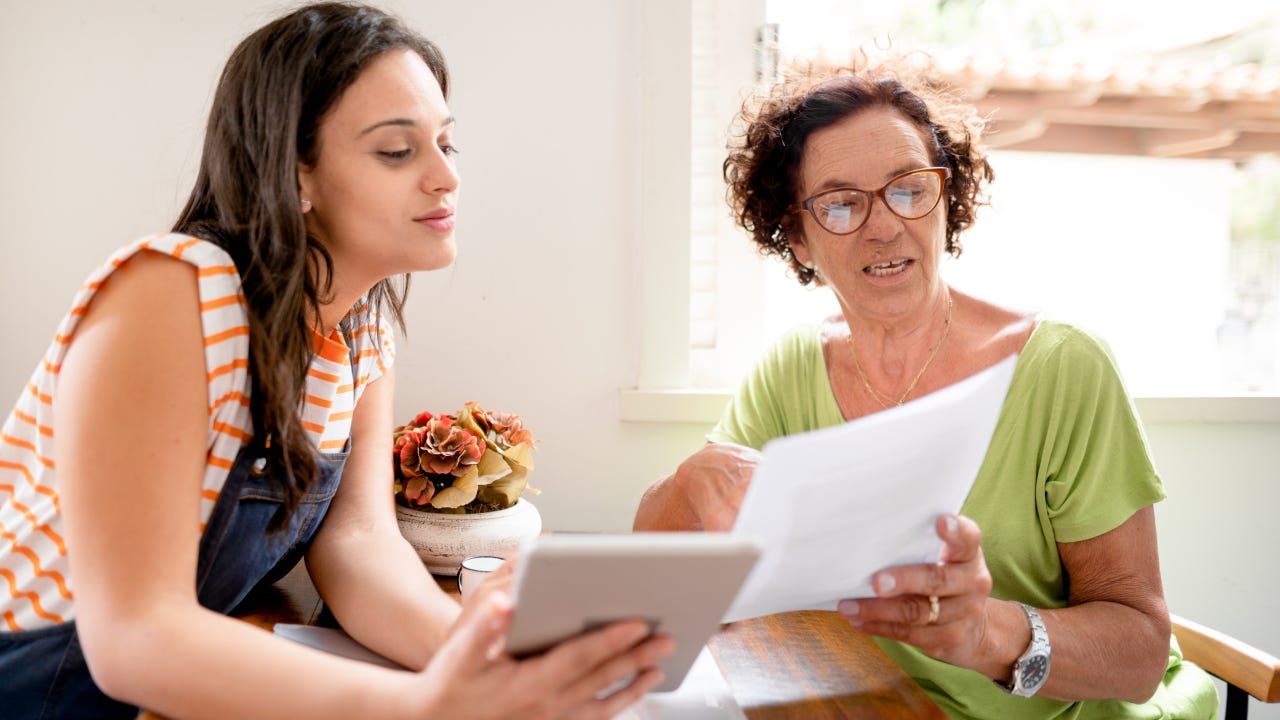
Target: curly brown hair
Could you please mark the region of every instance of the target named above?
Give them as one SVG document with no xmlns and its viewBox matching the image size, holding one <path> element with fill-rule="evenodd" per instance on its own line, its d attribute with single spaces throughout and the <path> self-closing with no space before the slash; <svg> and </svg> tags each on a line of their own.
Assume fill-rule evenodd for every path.
<svg viewBox="0 0 1280 720">
<path fill-rule="evenodd" d="M 801 284 L 808 285 L 814 280 L 814 270 L 799 264 L 792 252 L 786 233 L 797 231 L 800 220 L 787 209 L 799 199 L 799 170 L 809 134 L 870 108 L 885 106 L 895 108 L 932 140 L 932 162 L 952 170 L 947 190 L 946 252 L 958 257 L 962 250 L 958 235 L 973 223 L 977 207 L 986 204 L 983 188 L 994 176 L 980 139 L 983 123 L 976 110 L 934 79 L 930 69 L 901 57 L 872 64 L 866 62 L 819 72 L 805 68 L 771 87 L 764 96 L 748 99 L 736 119 L 742 132 L 731 140 L 723 171 L 728 186 L 727 195 L 737 224 L 749 232 L 763 255 L 775 255 L 787 262 Z"/>
</svg>

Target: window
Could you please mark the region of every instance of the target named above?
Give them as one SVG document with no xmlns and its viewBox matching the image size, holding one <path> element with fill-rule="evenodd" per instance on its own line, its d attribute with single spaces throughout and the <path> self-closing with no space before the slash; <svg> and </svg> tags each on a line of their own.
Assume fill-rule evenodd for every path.
<svg viewBox="0 0 1280 720">
<path fill-rule="evenodd" d="M 704 423 L 716 420 L 732 388 L 766 345 L 788 326 L 836 311 L 828 291 L 801 288 L 774 259 L 761 259 L 729 216 L 720 170 L 729 122 L 758 77 L 770 75 L 771 44 L 782 58 L 819 45 L 833 58 L 848 51 L 829 49 L 835 40 L 892 35 L 896 47 L 967 38 L 1008 61 L 1010 76 L 1038 67 L 1047 85 L 1033 95 L 987 94 L 979 102 L 1002 102 L 997 130 L 1009 147 L 993 150 L 992 203 L 964 237 L 965 255 L 947 264 L 948 281 L 980 296 L 1022 308 L 1038 309 L 1094 327 L 1109 340 L 1146 420 L 1275 421 L 1280 414 L 1280 214 L 1280 93 L 1273 80 L 1280 71 L 1280 22 L 1258 23 L 1248 0 L 1222 0 L 1208 17 L 1152 11 L 1146 0 L 1127 5 L 1095 0 L 1067 6 L 1047 0 L 913 0 L 869 6 L 839 0 L 676 0 L 646 5 L 646 44 L 643 66 L 653 89 L 645 97 L 637 382 L 621 396 L 624 420 Z M 1085 47 L 1097 63 L 1107 59 L 1098 48 L 1107 41 L 1122 49 L 1140 49 L 1169 62 L 1153 74 L 1149 56 L 1136 63 L 1040 65 L 1029 60 L 1033 44 Z M 1192 86 L 1183 97 L 1112 98 L 1053 86 L 1071 68 L 1085 77 L 1110 67 L 1116 83 L 1140 87 Z M 1225 127 L 1107 128 L 1107 113 L 1125 115 L 1124 106 L 1156 114 L 1200 108 L 1202 118 L 1224 120 Z M 991 79 L 991 55 L 968 51 L 973 91 Z M 1074 127 L 1082 103 L 1092 103 L 1100 124 Z M 1248 76 L 1222 58 L 1245 58 L 1261 66 Z M 1235 116 L 1232 93 L 1253 103 Z M 1176 52 L 1142 47 L 1164 39 Z M 1113 9 L 1130 13 L 1117 19 L 1099 19 Z M 1214 81 L 1226 88 L 1219 98 L 1211 95 Z M 670 181 L 687 171 L 687 186 Z M 689 55 L 669 51 L 685 42 Z M 925 39 L 908 38 L 904 26 Z M 1085 146 L 1089 154 L 1063 152 Z"/>
<path fill-rule="evenodd" d="M 1280 58 L 1254 57 L 1259 12 L 1239 2 L 1215 6 L 1212 19 L 1165 13 L 1154 27 L 1141 7 L 1095 2 L 1067 11 L 1058 3 L 973 2 L 880 4 L 875 8 L 830 0 L 768 0 L 764 19 L 775 24 L 782 57 L 820 53 L 842 58 L 852 49 L 849 40 L 909 26 L 916 37 L 894 30 L 896 47 L 929 47 L 945 61 L 965 57 L 967 78 L 988 68 L 974 85 L 1011 72 L 1043 92 L 1025 98 L 1027 117 L 1019 117 L 1009 94 L 995 116 L 1004 119 L 989 139 L 1005 141 L 1006 149 L 993 150 L 992 203 L 963 237 L 964 254 L 944 269 L 949 282 L 984 299 L 1077 322 L 1107 337 L 1135 396 L 1205 396 L 1280 392 L 1280 213 L 1274 167 L 1262 150 L 1280 151 L 1280 95 L 1273 91 L 1268 109 L 1248 111 L 1275 114 L 1272 133 L 1245 141 L 1247 122 L 1228 132 L 1197 127 L 1196 112 L 1215 123 L 1236 120 L 1224 100 L 1246 79 L 1226 68 L 1236 57 L 1280 65 Z M 801 288 L 775 259 L 761 260 L 728 216 L 720 170 L 726 128 L 752 78 L 769 71 L 766 48 L 773 36 L 753 31 L 752 76 L 727 69 L 746 55 L 727 35 L 721 2 L 694 0 L 689 345 L 688 385 L 732 388 L 767 343 L 795 322 L 819 319 L 838 310 L 828 291 Z M 1091 73 L 1123 73 L 1150 90 L 1115 98 L 1116 81 L 1080 85 Z M 1096 68 L 1071 65 L 1087 44 Z M 1147 116 L 1120 118 L 1114 109 L 1124 104 Z M 1057 65 L 1025 60 L 1032 53 L 1061 60 Z M 1176 54 L 1161 50 L 1161 41 L 1182 45 Z M 1153 126 L 1117 127 L 1122 122 Z"/>
</svg>

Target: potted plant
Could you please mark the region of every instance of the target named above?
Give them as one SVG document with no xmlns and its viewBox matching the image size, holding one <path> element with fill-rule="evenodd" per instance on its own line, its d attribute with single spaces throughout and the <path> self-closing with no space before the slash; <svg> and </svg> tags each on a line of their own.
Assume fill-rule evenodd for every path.
<svg viewBox="0 0 1280 720">
<path fill-rule="evenodd" d="M 525 491 L 538 492 L 527 484 L 535 442 L 519 415 L 485 410 L 476 403 L 468 403 L 457 413 L 437 415 L 424 411 L 393 432 L 394 495 L 399 528 L 434 574 L 456 575 L 463 558 L 473 555 L 506 556 L 526 538 L 541 532 L 541 517 L 533 504 L 522 497 Z"/>
</svg>

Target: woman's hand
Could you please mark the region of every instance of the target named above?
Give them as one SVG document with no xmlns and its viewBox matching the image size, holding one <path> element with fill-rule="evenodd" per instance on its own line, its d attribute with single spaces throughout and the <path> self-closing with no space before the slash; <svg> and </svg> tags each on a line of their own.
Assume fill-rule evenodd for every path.
<svg viewBox="0 0 1280 720">
<path fill-rule="evenodd" d="M 502 651 L 512 611 L 509 595 L 496 589 L 498 582 L 487 580 L 463 611 L 454 632 L 421 675 L 431 710 L 423 716 L 443 717 L 543 719 L 556 718 L 608 719 L 615 716 L 662 681 L 662 673 L 652 666 L 675 650 L 672 640 L 664 635 L 646 639 L 648 625 L 640 620 L 618 622 L 564 642 L 541 655 L 518 661 Z M 602 693 L 627 680 L 623 687 L 602 697 Z"/>
<path fill-rule="evenodd" d="M 981 549 L 981 531 L 974 521 L 963 516 L 945 515 L 936 522 L 936 531 L 944 543 L 940 563 L 902 566 L 880 571 L 872 578 L 877 597 L 842 600 L 838 611 L 859 631 L 900 641 L 916 646 L 932 657 L 958 666 L 976 668 L 983 658 L 992 583 Z"/>
<path fill-rule="evenodd" d="M 750 447 L 727 443 L 710 443 L 686 459 L 673 474 L 650 487 L 642 498 L 633 526 L 635 530 L 691 530 L 724 531 L 731 530 L 755 469 L 761 458 L 760 452 Z"/>
<path fill-rule="evenodd" d="M 1153 508 L 1148 505 L 1116 528 L 1092 539 L 1057 545 L 1071 586 L 1067 608 L 1040 610 L 1053 646 L 1053 669 L 1039 696 L 1062 700 L 1118 699 L 1144 703 L 1158 687 L 1167 665 L 1170 633 L 1168 613 L 1161 590 Z M 1007 682 L 1017 657 L 1029 646 L 1031 635 L 1028 620 L 1016 603 L 989 598 L 992 583 L 981 549 L 981 531 L 971 519 L 945 515 L 936 525 L 944 544 L 941 563 L 895 567 L 878 572 L 873 580 L 877 597 L 841 601 L 839 611 L 857 630 L 915 645 L 931 657 Z M 937 617 L 931 622 L 931 596 L 937 598 Z"/>
</svg>

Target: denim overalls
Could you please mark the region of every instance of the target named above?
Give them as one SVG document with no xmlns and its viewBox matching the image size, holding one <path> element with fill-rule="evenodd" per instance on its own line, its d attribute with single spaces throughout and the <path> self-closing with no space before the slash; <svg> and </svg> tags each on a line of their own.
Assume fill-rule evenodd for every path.
<svg viewBox="0 0 1280 720">
<path fill-rule="evenodd" d="M 350 440 L 341 453 L 317 453 L 318 475 L 310 491 L 303 498 L 285 530 L 268 536 L 267 526 L 282 501 L 282 493 L 258 454 L 245 445 L 237 456 L 202 537 L 198 561 L 197 588 L 200 605 L 220 613 L 229 614 L 257 585 L 273 583 L 292 569 L 303 556 L 335 493 L 350 446 Z M 52 627 L 23 632 L 0 632 L 0 717 L 4 720 L 102 719 L 135 718 L 139 709 L 104 696 L 92 680 L 81 649 L 74 620 Z"/>
</svg>

